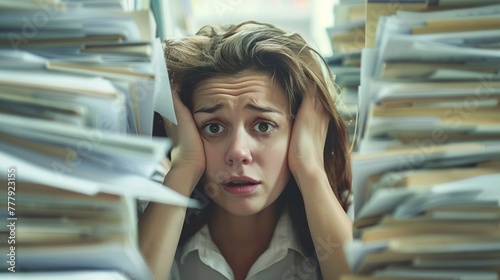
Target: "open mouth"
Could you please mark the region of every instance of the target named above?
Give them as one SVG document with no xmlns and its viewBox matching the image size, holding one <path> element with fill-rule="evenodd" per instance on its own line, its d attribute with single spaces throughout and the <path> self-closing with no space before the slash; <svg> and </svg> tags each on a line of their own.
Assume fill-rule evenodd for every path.
<svg viewBox="0 0 500 280">
<path fill-rule="evenodd" d="M 227 192 L 238 195 L 246 195 L 254 193 L 254 192 L 258 187 L 258 186 L 261 182 L 252 178 L 245 176 L 231 176 L 222 182 L 222 184 Z"/>
<path fill-rule="evenodd" d="M 259 181 L 250 177 L 242 175 L 238 175 L 240 176 L 231 176 L 225 179 L 222 183 L 222 185 L 229 187 L 233 187 L 246 186 L 256 185 L 260 183 Z"/>
<path fill-rule="evenodd" d="M 230 181 L 222 184 L 227 187 L 235 187 L 246 186 L 255 185 L 259 184 L 257 182 L 245 181 Z"/>
</svg>

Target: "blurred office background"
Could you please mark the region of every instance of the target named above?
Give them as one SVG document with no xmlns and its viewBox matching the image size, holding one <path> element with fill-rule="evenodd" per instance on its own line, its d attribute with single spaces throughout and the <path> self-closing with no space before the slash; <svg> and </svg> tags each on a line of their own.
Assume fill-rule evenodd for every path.
<svg viewBox="0 0 500 280">
<path fill-rule="evenodd" d="M 165 29 L 161 31 L 164 38 L 171 38 L 195 33 L 201 27 L 207 24 L 236 23 L 248 20 L 252 20 L 269 23 L 288 31 L 299 32 L 305 39 L 325 56 L 332 55 L 331 44 L 327 34 L 327 28 L 333 25 L 333 7 L 339 0 L 258 0 L 254 1 L 232 0 L 169 0 L 167 1 L 152 1 L 159 5 L 159 9 L 165 13 L 166 17 Z"/>
</svg>

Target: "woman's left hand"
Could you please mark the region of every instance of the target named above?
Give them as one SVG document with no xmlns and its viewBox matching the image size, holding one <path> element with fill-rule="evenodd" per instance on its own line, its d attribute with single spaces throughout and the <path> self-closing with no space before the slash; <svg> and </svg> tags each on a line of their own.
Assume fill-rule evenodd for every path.
<svg viewBox="0 0 500 280">
<path fill-rule="evenodd" d="M 317 171 L 324 172 L 324 156 L 323 154 L 330 117 L 319 99 L 319 94 L 316 86 L 312 84 L 304 96 L 293 126 L 289 147 L 288 158 L 288 164 L 291 171 L 297 181 L 299 181 L 299 177 L 305 177 L 317 175 Z"/>
</svg>

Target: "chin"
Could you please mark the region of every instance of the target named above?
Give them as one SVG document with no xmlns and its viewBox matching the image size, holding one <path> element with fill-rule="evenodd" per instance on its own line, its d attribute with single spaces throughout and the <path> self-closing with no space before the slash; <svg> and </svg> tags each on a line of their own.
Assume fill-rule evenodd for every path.
<svg viewBox="0 0 500 280">
<path fill-rule="evenodd" d="M 266 209 L 268 205 L 260 203 L 249 201 L 230 201 L 232 202 L 224 203 L 217 203 L 216 201 L 216 205 L 221 208 L 226 212 L 236 216 L 242 216 L 240 217 L 251 216 L 257 214 L 261 212 L 265 209 Z"/>
</svg>

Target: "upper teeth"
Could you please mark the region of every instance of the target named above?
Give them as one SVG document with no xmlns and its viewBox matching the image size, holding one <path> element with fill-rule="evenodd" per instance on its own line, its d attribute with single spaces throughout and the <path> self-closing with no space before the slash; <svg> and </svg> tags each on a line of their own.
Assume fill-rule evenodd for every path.
<svg viewBox="0 0 500 280">
<path fill-rule="evenodd" d="M 233 182 L 229 182 L 229 184 L 237 184 L 241 185 L 248 184 L 251 182 L 245 181 L 231 181 Z"/>
</svg>

